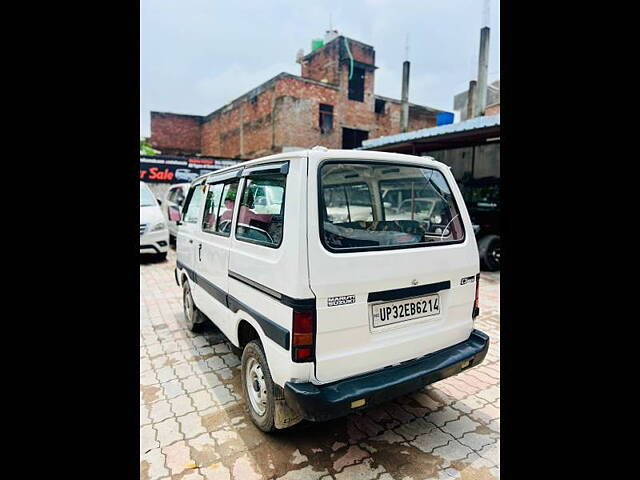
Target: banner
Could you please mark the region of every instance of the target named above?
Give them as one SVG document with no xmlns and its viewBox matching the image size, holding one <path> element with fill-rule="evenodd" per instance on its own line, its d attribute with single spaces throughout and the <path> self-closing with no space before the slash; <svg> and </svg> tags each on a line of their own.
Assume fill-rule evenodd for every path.
<svg viewBox="0 0 640 480">
<path fill-rule="evenodd" d="M 140 180 L 146 183 L 162 183 L 167 184 L 184 183 L 188 183 L 200 176 L 222 168 L 236 165 L 241 162 L 236 160 L 207 157 L 195 157 L 159 156 L 140 155 Z"/>
</svg>

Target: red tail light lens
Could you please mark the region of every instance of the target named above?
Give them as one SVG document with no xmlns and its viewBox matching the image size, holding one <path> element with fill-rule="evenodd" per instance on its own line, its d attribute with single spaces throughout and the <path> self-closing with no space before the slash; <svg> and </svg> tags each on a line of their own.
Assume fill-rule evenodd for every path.
<svg viewBox="0 0 640 480">
<path fill-rule="evenodd" d="M 314 360 L 315 326 L 315 311 L 311 310 L 299 311 L 294 310 L 293 315 L 292 358 L 294 362 L 310 362 Z"/>
<path fill-rule="evenodd" d="M 479 285 L 480 275 L 479 272 L 476 276 L 475 298 L 473 311 L 472 318 L 475 319 L 479 314 Z"/>
</svg>

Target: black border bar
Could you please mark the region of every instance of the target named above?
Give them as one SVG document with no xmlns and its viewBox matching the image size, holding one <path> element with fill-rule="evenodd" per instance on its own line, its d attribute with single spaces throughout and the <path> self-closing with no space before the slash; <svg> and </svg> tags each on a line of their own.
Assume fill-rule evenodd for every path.
<svg viewBox="0 0 640 480">
<path fill-rule="evenodd" d="M 441 282 L 424 285 L 398 289 L 374 292 L 370 292 L 368 295 L 368 302 L 397 300 L 433 293 L 450 288 L 450 280 Z"/>
</svg>

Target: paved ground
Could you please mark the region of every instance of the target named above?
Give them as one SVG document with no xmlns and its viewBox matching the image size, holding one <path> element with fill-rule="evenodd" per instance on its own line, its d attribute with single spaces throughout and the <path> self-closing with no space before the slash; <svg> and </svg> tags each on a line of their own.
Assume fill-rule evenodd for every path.
<svg viewBox="0 0 640 480">
<path fill-rule="evenodd" d="M 230 350 L 223 336 L 213 326 L 200 334 L 191 334 L 182 325 L 181 291 L 174 281 L 175 252 L 171 251 L 165 263 L 140 262 L 140 479 L 230 479 L 247 480 L 270 479 L 352 479 L 401 480 L 434 478 L 489 479 L 500 477 L 500 438 L 499 273 L 483 273 L 481 281 L 481 315 L 475 324 L 491 336 L 491 346 L 484 363 L 475 368 L 378 407 L 325 423 L 302 422 L 290 429 L 267 435 L 256 429 L 243 411 L 239 360 Z"/>
</svg>

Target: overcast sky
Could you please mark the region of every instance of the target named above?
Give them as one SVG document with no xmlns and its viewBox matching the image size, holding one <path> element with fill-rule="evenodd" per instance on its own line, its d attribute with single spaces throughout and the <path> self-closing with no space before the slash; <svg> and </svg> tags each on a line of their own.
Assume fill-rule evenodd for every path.
<svg viewBox="0 0 640 480">
<path fill-rule="evenodd" d="M 483 23 L 484 0 L 228 0 L 140 0 L 140 136 L 149 136 L 150 110 L 202 115 L 208 114 L 281 72 L 300 75 L 300 65 L 295 62 L 296 52 L 301 48 L 309 54 L 312 38 L 323 38 L 331 17 L 333 26 L 341 34 L 373 46 L 376 53 L 375 93 L 399 99 L 406 38 L 409 33 L 409 58 L 411 65 L 409 101 L 453 112 L 453 96 L 468 87 L 469 80 L 476 77 L 480 27 Z M 489 81 L 499 78 L 500 0 L 490 0 L 491 43 L 489 65 Z"/>
</svg>

